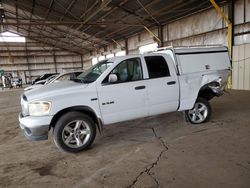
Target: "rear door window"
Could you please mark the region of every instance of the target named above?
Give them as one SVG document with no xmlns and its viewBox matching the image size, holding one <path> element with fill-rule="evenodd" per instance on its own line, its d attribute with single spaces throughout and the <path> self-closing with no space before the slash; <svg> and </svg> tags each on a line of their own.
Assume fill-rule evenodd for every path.
<svg viewBox="0 0 250 188">
<path fill-rule="evenodd" d="M 150 80 L 151 79 L 155 78 L 166 77 L 170 76 L 170 74 L 169 70 L 168 65 L 164 57 L 160 56 L 146 56 L 145 59 L 149 75 Z"/>
</svg>

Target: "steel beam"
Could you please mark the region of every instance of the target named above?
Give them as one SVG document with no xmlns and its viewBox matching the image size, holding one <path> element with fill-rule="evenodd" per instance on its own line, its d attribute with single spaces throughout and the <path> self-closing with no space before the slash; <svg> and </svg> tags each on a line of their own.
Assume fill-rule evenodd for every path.
<svg viewBox="0 0 250 188">
<path fill-rule="evenodd" d="M 145 11 L 151 18 L 153 21 L 154 19 L 154 21 L 158 26 L 161 25 L 158 21 L 148 10 L 141 2 L 140 0 L 137 0 L 137 2 Z"/>
<path fill-rule="evenodd" d="M 71 2 L 66 9 L 63 16 L 60 18 L 60 21 L 64 19 L 64 18 L 68 13 L 77 0 L 72 0 Z"/>
<path fill-rule="evenodd" d="M 159 37 L 155 35 L 148 27 L 144 26 L 144 29 L 154 38 L 159 42 L 160 42 L 162 41 L 158 38 Z"/>
<path fill-rule="evenodd" d="M 84 25 L 92 18 L 96 15 L 109 4 L 112 0 L 103 0 L 101 6 L 93 12 L 86 18 L 84 20 L 82 24 L 76 28 L 78 30 Z"/>
<path fill-rule="evenodd" d="M 105 14 L 99 18 L 97 18 L 99 19 L 95 21 L 98 22 L 106 17 L 116 10 L 118 7 L 112 7 L 111 10 L 110 10 Z M 122 6 L 129 0 L 124 0 L 118 4 L 118 6 Z M 84 32 L 90 28 L 92 26 L 90 26 L 86 27 L 86 28 L 81 31 Z"/>
<path fill-rule="evenodd" d="M 0 25 L 13 25 L 15 26 L 19 24 L 20 25 L 26 25 L 30 26 L 35 25 L 54 26 L 65 25 L 83 25 L 83 24 L 87 26 L 107 26 L 111 25 L 118 26 L 142 26 L 141 24 L 137 24 L 123 23 L 103 22 L 91 22 L 87 23 L 79 21 L 52 21 L 38 20 L 40 19 L 35 20 L 31 19 L 32 20 L 24 19 L 19 19 L 19 22 L 15 22 L 17 21 L 14 19 L 10 18 L 6 18 L 6 19 L 10 20 L 7 22 L 0 23 Z M 9 23 L 9 21 L 13 20 L 13 21 Z M 31 22 L 26 22 L 29 21 Z"/>
<path fill-rule="evenodd" d="M 51 11 L 54 4 L 54 0 L 51 0 L 49 7 L 49 9 L 48 9 L 46 14 L 45 19 L 47 19 Z"/>
<path fill-rule="evenodd" d="M 112 40 L 115 44 L 121 48 L 121 50 L 125 48 L 126 47 L 124 47 L 117 41 L 113 39 Z"/>
<path fill-rule="evenodd" d="M 42 31 L 46 31 L 45 32 L 53 35 L 57 35 L 59 31 L 60 32 L 63 33 L 61 31 L 57 30 L 55 30 L 57 32 L 53 32 L 42 29 Z M 88 50 L 83 47 L 77 45 L 80 49 L 86 50 Z M 27 28 L 22 27 L 23 30 L 30 31 L 26 29 Z M 6 9 L 7 12 L 13 14 L 11 11 L 7 10 Z M 8 18 L 5 23 L 6 24 L 10 23 L 8 21 Z M 65 31 L 63 32 L 64 36 L 66 33 L 64 33 Z M 53 28 L 49 27 L 50 28 L 53 30 L 54 30 Z M 24 18 L 22 15 L 22 20 Z M 9 24 L 12 26 L 13 26 L 13 24 Z M 26 17 L 25 20 L 27 20 Z M 59 46 L 60 48 L 62 47 L 60 46 Z M 44 44 L 44 39 L 43 42 Z M 50 44 L 53 45 L 55 44 Z M 39 29 L 38 27 L 37 29 Z M 25 37 L 27 37 L 26 35 Z M 68 45 L 70 45 L 69 43 Z M 79 36 L 78 37 L 79 39 Z"/>
<path fill-rule="evenodd" d="M 38 33 L 32 30 L 32 31 L 29 32 L 36 34 L 40 34 L 41 35 L 40 39 L 37 38 L 33 39 L 32 37 L 23 35 L 19 33 L 15 33 L 17 34 L 19 34 L 21 36 L 29 38 L 29 39 L 39 41 L 41 43 L 43 43 L 49 45 L 53 47 L 55 47 L 59 48 L 63 49 L 67 51 L 72 51 L 70 52 L 81 54 L 79 51 L 75 51 L 70 48 L 69 45 L 71 44 L 67 43 L 64 43 L 66 42 L 60 41 L 60 44 L 62 44 L 58 47 L 59 46 L 54 46 L 54 44 L 49 42 L 45 42 L 47 41 L 43 40 L 43 37 L 47 38 L 54 42 L 56 42 L 56 39 L 54 39 L 51 37 L 44 35 L 40 33 Z M 27 31 L 27 29 L 19 27 L 21 28 L 19 29 L 23 29 L 23 30 Z M 66 45 L 67 45 L 67 47 L 63 46 Z M 14 33 L 16 32 L 12 32 Z M 64 45 L 62 45 L 63 43 Z"/>
<path fill-rule="evenodd" d="M 228 47 L 231 58 L 232 56 L 232 32 L 233 34 L 232 29 L 233 28 L 232 23 L 229 19 L 221 9 L 217 3 L 216 4 L 215 0 L 210 0 L 211 3 L 219 14 L 223 17 L 221 18 L 224 18 L 228 25 Z"/>
<path fill-rule="evenodd" d="M 125 29 L 129 27 L 130 26 L 124 26 L 120 28 L 119 29 L 109 33 L 109 34 L 101 38 L 105 39 L 109 36 L 113 34 L 117 33 L 124 30 Z M 153 5 L 159 2 L 161 0 L 156 0 L 152 1 L 145 6 L 146 7 L 152 6 Z M 101 34 L 107 30 L 102 30 L 98 32 L 93 35 L 92 38 L 93 36 L 95 37 Z M 130 13 L 129 15 L 124 17 L 124 18 L 119 21 L 123 22 L 126 18 L 127 19 L 132 16 Z M 141 9 L 143 8 L 140 8 L 134 12 L 139 14 L 139 11 L 143 10 Z M 144 20 L 141 20 L 139 24 L 142 24 L 140 23 Z M 148 15 L 147 18 L 149 17 Z"/>
<path fill-rule="evenodd" d="M 126 8 L 123 6 L 119 4 L 114 4 L 116 3 L 111 2 L 112 5 L 129 14 L 137 17 L 141 20 L 145 20 L 151 23 L 152 23 L 152 20 L 149 19 L 144 17 L 141 15 L 133 11 L 128 9 L 129 8 Z"/>
</svg>

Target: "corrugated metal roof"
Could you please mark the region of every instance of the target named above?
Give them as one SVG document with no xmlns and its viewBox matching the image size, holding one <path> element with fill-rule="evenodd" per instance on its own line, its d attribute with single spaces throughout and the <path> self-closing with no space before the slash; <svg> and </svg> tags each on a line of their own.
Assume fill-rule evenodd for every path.
<svg viewBox="0 0 250 188">
<path fill-rule="evenodd" d="M 144 30 L 143 26 L 152 27 L 156 27 L 201 10 L 211 7 L 209 0 L 147 0 L 2 0 L 2 5 L 4 8 L 4 13 L 5 17 L 1 19 L 2 30 L 8 30 L 26 37 L 57 47 L 80 53 L 95 50 L 111 43 L 115 40 L 123 39 Z M 217 3 L 225 3 L 228 1 L 218 0 Z"/>
</svg>

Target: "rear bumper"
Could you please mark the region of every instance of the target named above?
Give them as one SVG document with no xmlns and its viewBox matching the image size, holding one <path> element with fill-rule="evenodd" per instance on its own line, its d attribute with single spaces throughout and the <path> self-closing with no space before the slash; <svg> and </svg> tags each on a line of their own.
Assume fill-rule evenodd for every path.
<svg viewBox="0 0 250 188">
<path fill-rule="evenodd" d="M 36 140 L 34 141 L 42 140 L 46 140 L 48 139 L 48 135 L 50 124 L 51 121 L 53 116 L 34 117 L 31 116 L 23 117 L 21 113 L 19 115 L 19 123 L 20 127 L 24 132 L 25 137 L 30 140 Z"/>
</svg>

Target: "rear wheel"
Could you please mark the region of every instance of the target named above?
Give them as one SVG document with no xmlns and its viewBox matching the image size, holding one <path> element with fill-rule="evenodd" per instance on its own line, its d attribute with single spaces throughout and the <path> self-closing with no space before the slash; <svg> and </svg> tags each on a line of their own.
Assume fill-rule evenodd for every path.
<svg viewBox="0 0 250 188">
<path fill-rule="evenodd" d="M 92 119 L 88 116 L 82 113 L 78 112 L 69 112 L 65 114 L 57 121 L 57 122 L 54 128 L 53 133 L 53 138 L 55 143 L 58 148 L 64 151 L 69 152 L 73 152 L 73 153 L 82 151 L 90 147 L 94 140 L 96 135 L 96 129 L 95 124 Z"/>
<path fill-rule="evenodd" d="M 211 115 L 211 107 L 209 103 L 206 99 L 202 98 L 198 98 L 195 103 L 193 108 L 185 112 L 188 119 L 192 124 L 198 124 L 206 122 L 210 119 Z"/>
</svg>

